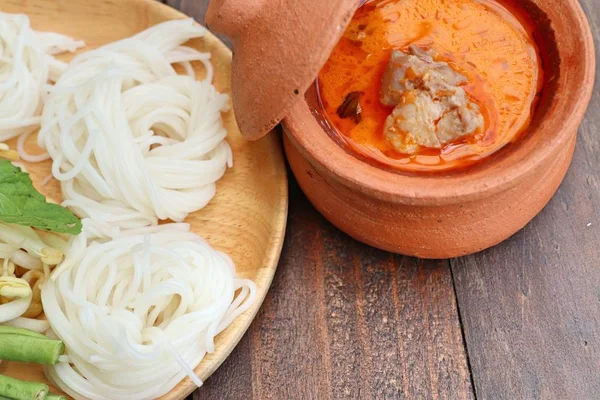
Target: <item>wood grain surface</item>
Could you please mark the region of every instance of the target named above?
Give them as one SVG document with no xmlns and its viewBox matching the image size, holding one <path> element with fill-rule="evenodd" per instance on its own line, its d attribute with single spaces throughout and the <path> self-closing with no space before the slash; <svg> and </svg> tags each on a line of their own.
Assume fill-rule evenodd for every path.
<svg viewBox="0 0 600 400">
<path fill-rule="evenodd" d="M 471 399 L 471 387 L 454 298 L 451 275 L 447 263 L 415 260 L 392 255 L 355 242 L 322 219 L 306 201 L 296 185 L 292 184 L 290 191 L 291 205 L 286 240 L 278 273 L 256 320 L 231 356 L 195 395 L 195 399 L 299 399 L 418 398 Z"/>
<path fill-rule="evenodd" d="M 508 241 L 484 253 L 447 262 L 427 262 L 395 256 L 359 244 L 331 226 L 311 207 L 292 179 L 290 186 L 290 212 L 285 244 L 277 274 L 261 311 L 236 349 L 215 374 L 193 395 L 194 400 L 213 399 L 505 399 L 592 400 L 600 397 L 600 93 L 597 89 L 581 129 L 574 162 L 558 194 L 534 221 Z M 201 20 L 208 0 L 175 0 L 168 3 Z M 600 36 L 600 8 L 595 0 L 581 0 L 598 44 Z"/>
<path fill-rule="evenodd" d="M 505 243 L 484 253 L 452 261 L 452 268 L 477 397 L 483 399 L 600 399 L 600 123 L 600 86 L 596 82 L 595 92 L 585 120 L 580 129 L 574 161 L 566 178 L 555 197 L 539 216 L 522 231 Z M 581 0 L 594 33 L 597 50 L 600 36 L 600 9 L 597 0 Z"/>
</svg>

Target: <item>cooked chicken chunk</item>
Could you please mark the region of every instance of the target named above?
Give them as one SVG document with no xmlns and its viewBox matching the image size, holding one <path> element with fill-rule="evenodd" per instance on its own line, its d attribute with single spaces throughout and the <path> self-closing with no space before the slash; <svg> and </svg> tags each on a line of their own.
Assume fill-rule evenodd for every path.
<svg viewBox="0 0 600 400">
<path fill-rule="evenodd" d="M 468 98 L 465 91 L 459 85 L 466 83 L 466 78 L 451 68 L 447 63 L 434 61 L 432 55 L 419 48 L 411 46 L 408 53 L 394 51 L 384 77 L 380 99 L 383 104 L 396 107 L 385 122 L 384 132 L 387 140 L 397 151 L 410 154 L 416 153 L 420 147 L 441 148 L 448 143 L 483 129 L 484 121 L 478 106 Z"/>
</svg>

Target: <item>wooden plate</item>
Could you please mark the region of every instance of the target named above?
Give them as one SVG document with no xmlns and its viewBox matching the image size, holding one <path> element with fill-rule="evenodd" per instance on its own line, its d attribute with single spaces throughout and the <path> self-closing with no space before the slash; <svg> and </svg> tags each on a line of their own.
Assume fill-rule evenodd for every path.
<svg viewBox="0 0 600 400">
<path fill-rule="evenodd" d="M 191 223 L 194 231 L 205 237 L 211 245 L 231 255 L 241 276 L 254 280 L 258 288 L 258 299 L 251 309 L 234 321 L 232 325 L 217 337 L 215 352 L 207 356 L 194 371 L 203 379 L 208 378 L 231 352 L 247 329 L 264 299 L 275 272 L 284 238 L 288 201 L 286 173 L 279 138 L 272 134 L 257 142 L 243 140 L 231 112 L 224 117 L 229 133 L 228 140 L 232 147 L 234 156 L 234 165 L 217 185 L 217 195 L 207 207 L 189 216 L 187 222 Z M 1 8 L 3 12 L 28 14 L 34 29 L 57 32 L 85 40 L 87 50 L 127 37 L 165 20 L 184 18 L 183 14 L 154 0 L 107 0 L 99 1 L 77 0 L 3 0 Z M 230 92 L 231 53 L 218 39 L 209 34 L 205 39 L 192 41 L 191 45 L 202 51 L 210 51 L 215 69 L 215 86 L 222 92 Z M 50 173 L 50 161 L 38 164 L 24 164 L 37 187 L 50 198 L 57 200 L 61 198 L 58 182 L 52 181 L 42 188 L 41 183 Z M 0 373 L 25 380 L 46 381 L 40 366 L 3 362 L 0 366 Z M 196 388 L 187 377 L 162 399 L 183 399 Z M 28 142 L 28 151 L 36 153 L 35 137 Z M 203 72 L 199 66 L 199 77 Z M 61 392 L 53 387 L 53 392 Z"/>
</svg>

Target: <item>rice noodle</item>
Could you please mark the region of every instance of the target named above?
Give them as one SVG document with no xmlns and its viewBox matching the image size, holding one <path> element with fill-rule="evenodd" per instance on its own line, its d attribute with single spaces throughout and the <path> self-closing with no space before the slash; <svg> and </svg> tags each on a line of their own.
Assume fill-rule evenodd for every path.
<svg viewBox="0 0 600 400">
<path fill-rule="evenodd" d="M 192 369 L 215 348 L 214 338 L 234 319 L 249 308 L 257 294 L 253 281 L 237 278 L 232 260 L 227 255 L 214 250 L 185 224 L 168 224 L 143 232 L 128 232 L 111 239 L 103 234 L 96 238 L 92 231 L 93 225 L 86 219 L 82 236 L 89 243 L 83 251 L 78 250 L 70 268 L 46 281 L 42 288 L 42 302 L 53 333 L 66 343 L 66 354 L 56 366 L 47 366 L 45 371 L 48 378 L 75 399 L 110 400 L 155 399 L 168 392 L 187 375 L 198 386 L 202 384 Z"/>
<path fill-rule="evenodd" d="M 51 55 L 69 51 L 74 51 L 84 44 L 62 35 L 54 33 L 40 33 L 32 30 L 27 15 L 0 13 L 0 143 L 17 136 L 29 134 L 39 127 L 47 82 L 57 79 L 66 68 L 66 64 L 54 59 Z M 44 158 L 40 156 L 30 156 L 25 153 L 21 143 L 22 158 L 28 161 L 32 158 L 37 159 Z"/>
<path fill-rule="evenodd" d="M 216 183 L 232 163 L 231 149 L 225 140 L 227 132 L 222 123 L 221 112 L 229 108 L 228 95 L 218 93 L 212 83 L 213 69 L 210 63 L 210 55 L 181 45 L 190 39 L 204 36 L 206 30 L 191 20 L 176 20 L 157 25 L 134 36 L 79 55 L 51 89 L 42 117 L 42 128 L 38 136 L 39 145 L 46 149 L 53 159 L 53 176 L 61 182 L 64 204 L 81 217 L 108 223 L 113 227 L 134 228 L 157 224 L 159 220 L 181 221 L 190 213 L 204 207 L 215 194 Z M 206 71 L 206 79 L 197 82 L 193 76 L 190 61 L 201 61 Z M 178 75 L 172 64 L 181 63 L 189 75 Z"/>
<path fill-rule="evenodd" d="M 0 254 L 7 258 L 1 270 L 9 275 L 17 261 L 25 266 L 24 281 L 34 284 L 33 300 L 41 286 L 41 301 L 47 321 L 23 318 L 12 319 L 9 324 L 32 328 L 65 341 L 66 351 L 57 365 L 45 367 L 46 377 L 75 399 L 154 399 L 167 393 L 187 376 L 199 387 L 202 383 L 193 370 L 207 354 L 215 351 L 215 337 L 253 304 L 256 297 L 256 284 L 238 277 L 230 257 L 213 249 L 184 223 L 157 224 L 161 220 L 183 221 L 188 214 L 205 206 L 215 194 L 216 184 L 233 161 L 220 114 L 229 108 L 229 97 L 215 90 L 210 55 L 182 45 L 187 40 L 204 36 L 206 30 L 189 19 L 162 23 L 135 36 L 77 56 L 67 68 L 57 62 L 48 62 L 47 77 L 59 77 L 54 86 L 46 86 L 39 92 L 47 92 L 37 143 L 52 157 L 52 176 L 60 182 L 65 205 L 84 218 L 82 234 L 67 239 L 63 236 L 0 224 Z M 77 47 L 59 34 L 38 35 L 48 53 Z M 34 131 L 39 118 L 21 131 L 17 148 L 23 153 L 25 141 Z M 11 319 L 23 314 L 27 304 L 10 302 Z M 204 81 L 196 81 L 192 62 L 201 62 L 206 73 Z M 46 280 L 50 267 L 64 252 L 65 258 Z M 26 161 L 41 161 L 45 156 L 27 156 Z M 173 65 L 178 63 L 186 74 L 178 74 Z M 18 229 L 20 240 L 10 234 Z"/>
</svg>

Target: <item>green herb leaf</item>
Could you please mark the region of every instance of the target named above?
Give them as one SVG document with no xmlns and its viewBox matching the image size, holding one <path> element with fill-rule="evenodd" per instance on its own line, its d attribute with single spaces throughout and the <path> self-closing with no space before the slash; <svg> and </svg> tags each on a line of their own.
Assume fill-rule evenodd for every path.
<svg viewBox="0 0 600 400">
<path fill-rule="evenodd" d="M 37 228 L 58 233 L 65 233 L 76 235 L 80 233 L 82 228 L 81 221 L 69 210 L 59 205 L 48 203 L 43 195 L 35 189 L 28 173 L 24 172 L 7 160 L 0 160 L 0 221 Z"/>
</svg>

